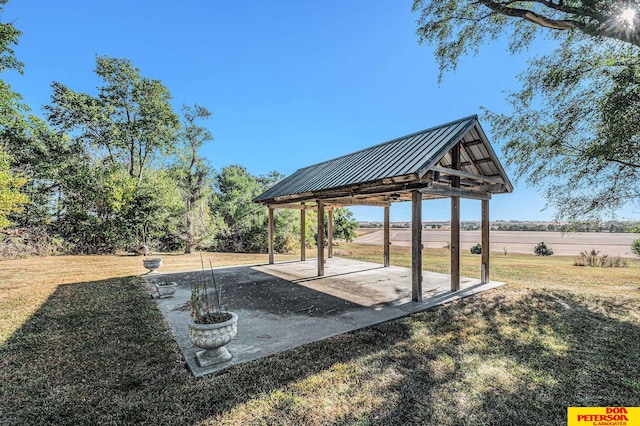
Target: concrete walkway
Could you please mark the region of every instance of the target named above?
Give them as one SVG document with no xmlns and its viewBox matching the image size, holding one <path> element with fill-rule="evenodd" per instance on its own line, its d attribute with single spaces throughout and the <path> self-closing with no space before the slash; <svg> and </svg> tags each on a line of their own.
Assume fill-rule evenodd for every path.
<svg viewBox="0 0 640 426">
<path fill-rule="evenodd" d="M 385 268 L 378 264 L 341 258 L 327 259 L 324 277 L 317 277 L 317 259 L 300 262 L 285 262 L 267 265 L 228 267 L 215 270 L 216 277 L 223 285 L 223 304 L 239 316 L 237 337 L 226 346 L 234 358 L 226 363 L 202 369 L 195 358 L 196 350 L 188 339 L 189 302 L 192 282 L 200 280 L 201 271 L 145 275 L 147 282 L 174 281 L 179 284 L 174 297 L 155 300 L 170 326 L 191 371 L 197 377 L 216 373 L 231 365 L 251 361 L 308 343 L 401 317 L 444 303 L 504 285 L 493 281 L 482 285 L 478 279 L 461 278 L 461 289 L 455 293 L 450 291 L 449 275 L 424 271 L 423 302 L 411 302 L 411 269 L 393 266 Z"/>
</svg>

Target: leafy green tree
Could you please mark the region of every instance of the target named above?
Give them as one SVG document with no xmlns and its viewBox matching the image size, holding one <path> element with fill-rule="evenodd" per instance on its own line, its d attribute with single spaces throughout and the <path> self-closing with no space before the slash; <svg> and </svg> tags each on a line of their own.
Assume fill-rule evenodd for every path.
<svg viewBox="0 0 640 426">
<path fill-rule="evenodd" d="M 205 108 L 196 104 L 192 107 L 183 106 L 183 130 L 180 136 L 184 146 L 183 151 L 178 153 L 179 160 L 173 169 L 178 178 L 178 182 L 184 202 L 184 206 L 178 226 L 179 235 L 184 242 L 185 253 L 191 253 L 194 246 L 208 242 L 214 231 L 208 201 L 210 194 L 211 169 L 198 152 L 204 142 L 213 140 L 213 136 L 209 130 L 197 124 L 197 120 L 209 119 L 211 113 Z"/>
<path fill-rule="evenodd" d="M 44 193 L 43 186 L 56 193 L 56 219 L 52 226 L 79 252 L 108 252 L 169 234 L 176 234 L 181 196 L 175 177 L 155 167 L 157 160 L 166 159 L 175 152 L 180 123 L 170 104 L 170 94 L 160 81 L 140 76 L 140 71 L 128 60 L 97 56 L 95 73 L 104 81 L 96 96 L 77 92 L 60 83 L 54 83 L 51 105 L 45 107 L 49 121 L 58 132 L 48 132 L 41 128 L 36 137 L 25 142 L 26 149 L 23 163 L 31 167 L 38 166 L 40 190 Z"/>
<path fill-rule="evenodd" d="M 11 69 L 21 72 L 23 65 L 16 57 L 13 48 L 13 46 L 18 44 L 18 38 L 23 33 L 13 26 L 13 23 L 4 23 L 0 23 L 0 72 Z M 7 4 L 9 0 L 0 0 L 0 12 L 4 11 L 3 5 Z"/>
<path fill-rule="evenodd" d="M 28 107 L 22 102 L 22 97 L 11 89 L 10 85 L 0 79 L 0 130 L 2 137 L 1 139 L 5 144 L 11 133 L 17 129 L 20 133 L 24 127 L 24 115 L 28 111 Z M 23 63 L 18 60 L 13 49 L 14 46 L 18 44 L 19 37 L 22 33 L 12 23 L 0 22 L 0 72 L 12 70 L 22 74 L 23 70 Z M 8 0 L 0 0 L 0 16 L 2 15 L 3 9 L 3 5 L 7 4 Z"/>
<path fill-rule="evenodd" d="M 23 190 L 32 201 L 18 214 L 11 215 L 18 226 L 28 227 L 46 225 L 59 218 L 62 207 L 60 202 L 70 189 L 69 182 L 73 181 L 75 174 L 89 166 L 90 160 L 83 147 L 65 135 L 51 130 L 46 123 L 36 117 L 28 117 L 28 129 L 19 135 L 14 135 L 11 143 L 6 146 L 13 158 L 12 165 L 13 169 L 29 180 Z"/>
<path fill-rule="evenodd" d="M 256 204 L 252 200 L 264 190 L 264 183 L 258 178 L 250 174 L 244 166 L 232 165 L 223 168 L 215 179 L 215 192 L 212 198 L 212 210 L 220 219 L 215 248 L 222 251 L 243 252 L 266 252 L 268 235 L 267 214 L 263 206 Z"/>
<path fill-rule="evenodd" d="M 162 170 L 150 170 L 139 184 L 135 186 L 132 200 L 127 209 L 124 220 L 136 233 L 136 241 L 146 243 L 150 240 L 162 237 L 168 234 L 173 234 L 177 232 L 175 219 L 180 216 L 183 206 L 182 195 L 178 184 L 169 172 Z"/>
<path fill-rule="evenodd" d="M 348 242 L 352 241 L 355 237 L 358 226 L 358 222 L 354 220 L 352 212 L 346 208 L 333 208 L 333 230 L 332 235 L 334 239 L 342 239 Z M 317 237 L 318 233 L 317 226 L 317 210 L 307 211 L 306 226 L 306 242 L 307 246 L 313 246 L 317 245 Z M 327 243 L 328 229 L 328 212 L 325 210 L 325 244 Z"/>
<path fill-rule="evenodd" d="M 97 56 L 95 73 L 103 80 L 104 85 L 98 88 L 98 96 L 74 91 L 61 83 L 54 82 L 51 105 L 45 106 L 50 123 L 63 132 L 76 132 L 78 139 L 88 147 L 97 148 L 107 162 L 124 165 L 131 176 L 141 181 L 146 167 L 157 157 L 170 155 L 173 151 L 180 126 L 179 120 L 170 103 L 171 97 L 167 88 L 158 80 L 142 77 L 139 70 L 127 59 L 111 58 L 107 56 Z"/>
<path fill-rule="evenodd" d="M 10 156 L 0 149 L 0 230 L 10 225 L 9 215 L 14 212 L 19 211 L 29 200 L 27 196 L 20 191 L 21 187 L 26 183 L 26 179 L 15 175 L 10 168 Z"/>
<path fill-rule="evenodd" d="M 274 250 L 279 253 L 291 253 L 298 249 L 300 244 L 300 218 L 299 211 L 287 209 L 276 209 L 274 216 L 274 225 L 275 229 L 274 236 Z"/>
<path fill-rule="evenodd" d="M 356 236 L 356 231 L 358 227 L 358 222 L 354 220 L 353 213 L 349 209 L 343 208 L 334 208 L 333 213 L 333 238 L 338 239 L 342 239 L 350 243 Z"/>
<path fill-rule="evenodd" d="M 543 190 L 550 205 L 556 207 L 557 219 L 596 219 L 605 212 L 614 210 L 629 202 L 638 202 L 640 194 L 637 184 L 640 177 L 640 51 L 640 39 L 637 35 L 638 17 L 626 9 L 629 4 L 607 1 L 482 1 L 458 0 L 443 2 L 416 0 L 412 9 L 421 13 L 417 32 L 421 42 L 434 43 L 441 79 L 444 72 L 454 70 L 462 56 L 479 52 L 481 46 L 506 35 L 511 53 L 524 52 L 538 35 L 545 35 L 553 39 L 558 47 L 552 53 L 536 58 L 520 76 L 522 88 L 507 97 L 512 113 L 505 115 L 487 112 L 493 136 L 502 142 L 507 162 L 515 169 L 517 175 Z"/>
<path fill-rule="evenodd" d="M 263 206 L 252 202 L 255 197 L 281 179 L 283 175 L 277 172 L 272 172 L 265 176 L 253 176 L 243 166 L 233 165 L 224 168 L 216 176 L 214 185 L 215 189 L 211 203 L 211 208 L 216 225 L 216 236 L 213 248 L 221 251 L 244 252 L 266 252 L 268 248 L 268 218 L 267 209 Z M 274 247 L 277 252 L 291 252 L 298 246 L 299 226 L 299 213 L 284 209 L 276 209 L 274 219 L 275 224 Z"/>
</svg>

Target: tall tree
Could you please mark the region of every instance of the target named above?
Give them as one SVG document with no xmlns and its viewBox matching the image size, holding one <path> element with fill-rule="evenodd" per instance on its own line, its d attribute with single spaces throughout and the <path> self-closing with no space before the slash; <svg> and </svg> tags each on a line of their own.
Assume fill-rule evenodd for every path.
<svg viewBox="0 0 640 426">
<path fill-rule="evenodd" d="M 29 180 L 23 190 L 32 201 L 21 212 L 12 214 L 16 225 L 25 227 L 40 226 L 56 220 L 60 217 L 62 206 L 61 201 L 67 192 L 71 191 L 70 186 L 74 179 L 75 174 L 89 166 L 89 159 L 83 147 L 65 135 L 54 131 L 44 121 L 32 116 L 27 119 L 28 130 L 13 134 L 11 143 L 7 145 L 7 149 L 13 159 L 12 164 L 12 169 Z"/>
<path fill-rule="evenodd" d="M 21 170 L 15 170 L 15 160 L 12 154 L 20 151 L 18 143 L 26 138 L 29 127 L 26 116 L 29 110 L 28 106 L 23 103 L 21 95 L 13 91 L 8 83 L 0 79 L 0 228 L 4 228 L 12 223 L 18 213 L 22 212 L 28 204 L 29 198 L 23 191 L 24 187 L 29 181 Z M 18 60 L 13 47 L 18 44 L 19 37 L 22 33 L 10 22 L 0 22 L 0 73 L 12 70 L 22 74 L 23 70 L 23 63 Z M 8 0 L 0 0 L 0 17 L 3 11 L 3 5 L 7 4 Z"/>
<path fill-rule="evenodd" d="M 543 190 L 550 205 L 556 207 L 556 218 L 575 220 L 598 217 L 606 212 L 612 212 L 626 203 L 637 203 L 640 199 L 637 183 L 640 177 L 640 122 L 638 118 L 640 103 L 640 39 L 637 26 L 640 22 L 633 4 L 610 1 L 523 1 L 455 0 L 443 2 L 416 0 L 412 9 L 421 13 L 417 31 L 420 41 L 435 44 L 435 55 L 440 67 L 440 79 L 445 71 L 454 71 L 461 56 L 468 54 L 477 54 L 481 46 L 505 36 L 510 40 L 509 50 L 514 53 L 526 50 L 537 36 L 544 34 L 554 39 L 558 47 L 552 53 L 536 58 L 520 76 L 522 88 L 507 97 L 512 110 L 508 115 L 486 112 L 492 124 L 492 133 L 502 143 L 507 162 L 514 168 L 518 177 L 522 177 Z"/>
<path fill-rule="evenodd" d="M 22 101 L 21 95 L 13 91 L 9 84 L 0 79 L 0 147 L 4 146 L 5 149 L 9 149 L 9 146 L 17 136 L 21 136 L 27 127 L 25 120 L 25 116 L 29 109 Z M 4 22 L 0 22 L 0 73 L 12 70 L 22 74 L 23 70 L 23 64 L 16 58 L 13 47 L 18 44 L 19 37 L 22 33 L 11 23 Z M 3 7 L 7 2 L 7 0 L 0 0 L 0 17 L 3 11 Z"/>
<path fill-rule="evenodd" d="M 208 202 L 210 190 L 211 169 L 200 155 L 199 150 L 205 142 L 213 140 L 211 132 L 204 127 L 199 125 L 197 121 L 210 118 L 211 113 L 205 108 L 196 104 L 191 107 L 184 105 L 183 110 L 183 129 L 181 135 L 184 151 L 179 153 L 179 162 L 174 169 L 184 201 L 184 207 L 179 226 L 181 238 L 185 241 L 185 253 L 191 253 L 194 245 L 206 242 L 213 233 Z"/>
<path fill-rule="evenodd" d="M 74 91 L 61 83 L 54 82 L 51 105 L 45 106 L 49 121 L 60 130 L 66 132 L 78 132 L 78 138 L 87 145 L 99 149 L 109 162 L 122 164 L 131 176 L 141 181 L 146 167 L 155 157 L 172 153 L 180 126 L 178 117 L 173 111 L 170 101 L 171 97 L 167 88 L 158 80 L 142 77 L 139 70 L 127 59 L 111 58 L 107 56 L 97 56 L 95 73 L 103 80 L 104 85 L 98 88 L 98 96 Z"/>
<path fill-rule="evenodd" d="M 211 207 L 215 214 L 219 216 L 220 224 L 217 234 L 215 248 L 223 251 L 242 252 L 259 252 L 266 251 L 267 243 L 267 216 L 263 207 L 251 201 L 265 189 L 264 180 L 250 174 L 244 166 L 232 165 L 223 168 L 216 176 L 214 185 L 216 190 L 212 198 Z"/>
</svg>

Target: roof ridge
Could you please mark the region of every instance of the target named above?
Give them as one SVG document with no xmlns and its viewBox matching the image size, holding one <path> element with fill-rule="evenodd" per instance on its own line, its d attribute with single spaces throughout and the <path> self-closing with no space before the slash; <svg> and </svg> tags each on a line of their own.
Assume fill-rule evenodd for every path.
<svg viewBox="0 0 640 426">
<path fill-rule="evenodd" d="M 339 159 L 357 154 L 365 151 L 412 137 L 424 133 L 472 119 L 478 120 L 478 114 L 474 114 L 462 118 L 445 123 L 433 126 L 429 128 L 415 132 L 383 142 L 349 153 L 323 161 L 295 170 L 300 171 L 325 164 Z"/>
</svg>

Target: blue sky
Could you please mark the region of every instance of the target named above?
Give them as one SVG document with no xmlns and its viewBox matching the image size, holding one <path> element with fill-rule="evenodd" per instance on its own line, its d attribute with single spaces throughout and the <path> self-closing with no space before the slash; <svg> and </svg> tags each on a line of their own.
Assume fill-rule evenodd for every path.
<svg viewBox="0 0 640 426">
<path fill-rule="evenodd" d="M 13 22 L 23 33 L 15 53 L 25 64 L 24 75 L 6 72 L 3 76 L 38 115 L 49 101 L 53 80 L 79 91 L 94 93 L 100 82 L 94 74 L 95 54 L 129 58 L 148 77 L 160 79 L 170 89 L 176 111 L 184 104 L 199 103 L 214 114 L 207 124 L 216 139 L 201 151 L 218 170 L 229 164 L 241 164 L 254 174 L 265 174 L 273 169 L 288 175 L 300 168 L 445 122 L 480 112 L 480 105 L 497 112 L 505 112 L 504 91 L 517 89 L 516 74 L 526 66 L 526 58 L 551 47 L 539 41 L 529 55 L 510 57 L 501 41 L 482 49 L 479 56 L 463 58 L 456 73 L 448 73 L 440 86 L 437 82 L 437 69 L 430 46 L 419 44 L 415 34 L 417 15 L 411 13 L 411 1 L 386 0 L 314 1 L 190 1 L 186 2 L 137 0 L 92 1 L 64 0 L 49 3 L 39 0 L 9 0 L 1 20 Z M 544 200 L 522 182 L 517 182 L 514 194 L 493 197 L 491 219 L 549 220 L 554 212 L 543 210 Z M 445 200 L 424 202 L 424 220 L 449 220 L 449 202 Z M 382 208 L 352 208 L 359 220 L 382 220 Z M 463 202 L 461 214 L 463 220 L 480 219 L 480 202 Z M 391 207 L 392 221 L 410 220 L 410 206 L 402 202 Z M 483 128 L 492 137 L 487 123 Z"/>
</svg>

